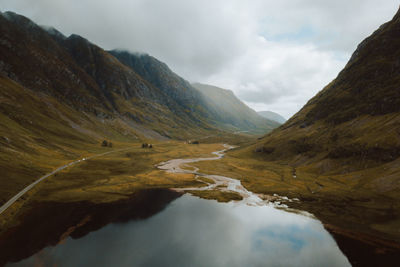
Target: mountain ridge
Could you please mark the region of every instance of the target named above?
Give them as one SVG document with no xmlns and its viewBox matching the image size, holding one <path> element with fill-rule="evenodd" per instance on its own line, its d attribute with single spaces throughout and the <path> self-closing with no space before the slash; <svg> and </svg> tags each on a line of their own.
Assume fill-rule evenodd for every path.
<svg viewBox="0 0 400 267">
<path fill-rule="evenodd" d="M 80 36 L 72 33 L 68 38 L 54 28 L 39 26 L 27 18 L 12 12 L 2 13 L 3 25 L 8 24 L 2 31 L 11 39 L 2 41 L 6 44 L 16 43 L 18 38 L 26 39 L 20 47 L 9 47 L 1 54 L 12 55 L 11 49 L 22 51 L 21 56 L 4 58 L 1 70 L 3 74 L 22 83 L 24 86 L 53 96 L 77 109 L 93 113 L 100 118 L 112 119 L 119 117 L 130 124 L 135 123 L 143 124 L 167 137 L 187 138 L 182 134 L 175 134 L 169 130 L 172 126 L 176 128 L 191 128 L 191 135 L 199 128 L 215 131 L 221 126 L 226 130 L 232 130 L 213 118 L 214 114 L 209 114 L 203 96 L 186 81 L 171 71 L 166 64 L 150 56 L 150 72 L 143 71 L 139 68 L 123 62 L 122 57 L 118 59 L 108 52 Z M 175 123 L 161 121 L 160 118 L 174 118 Z M 145 114 L 158 114 L 152 117 Z M 132 104 L 139 107 L 131 109 Z M 38 66 L 38 57 L 42 59 Z M 155 103 L 150 105 L 145 103 Z"/>
<path fill-rule="evenodd" d="M 264 131 L 270 131 L 280 125 L 274 121 L 264 118 L 246 105 L 239 99 L 235 95 L 232 90 L 225 89 L 210 85 L 198 83 L 194 83 L 193 87 L 197 89 L 204 97 L 206 101 L 207 108 L 212 111 L 215 117 L 221 117 L 220 121 L 224 121 L 238 128 L 238 130 L 244 131 L 249 130 L 258 131 L 260 134 Z M 265 125 L 265 127 L 261 127 L 258 125 Z"/>
<path fill-rule="evenodd" d="M 264 117 L 277 122 L 281 124 L 285 123 L 286 121 L 286 119 L 284 117 L 277 113 L 272 111 L 258 111 L 257 113 Z"/>
<path fill-rule="evenodd" d="M 224 89 L 212 86 L 212 90 L 216 92 L 211 98 L 211 91 L 204 88 L 198 88 L 201 84 L 192 84 L 175 74 L 166 64 L 147 54 L 132 53 L 121 50 L 108 51 L 126 65 L 130 67 L 142 76 L 151 84 L 163 91 L 169 93 L 187 108 L 191 113 L 196 112 L 209 119 L 211 125 L 230 131 L 247 131 L 260 134 L 269 131 L 279 125 L 272 121 L 264 120 L 238 99 L 232 94 L 228 95 L 228 99 L 224 98 L 219 98 L 220 103 L 217 106 L 213 97 L 219 96 Z M 240 110 L 243 114 L 236 112 L 230 112 L 228 109 L 234 110 L 240 106 Z M 229 104 L 229 108 L 223 108 L 221 107 Z M 205 91 L 209 92 L 206 95 Z"/>
</svg>

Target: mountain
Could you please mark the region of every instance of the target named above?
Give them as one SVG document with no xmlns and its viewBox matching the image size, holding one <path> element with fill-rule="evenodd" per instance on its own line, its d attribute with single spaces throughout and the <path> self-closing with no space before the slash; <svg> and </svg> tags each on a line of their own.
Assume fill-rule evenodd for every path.
<svg viewBox="0 0 400 267">
<path fill-rule="evenodd" d="M 131 68 L 148 82 L 162 91 L 175 99 L 188 110 L 192 114 L 200 114 L 208 120 L 206 121 L 215 127 L 229 131 L 243 131 L 260 134 L 270 131 L 280 125 L 272 121 L 263 119 L 233 95 L 231 91 L 212 86 L 199 84 L 191 84 L 171 71 L 168 66 L 155 58 L 146 54 L 130 53 L 126 51 L 116 50 L 108 51 L 119 60 Z"/>
<path fill-rule="evenodd" d="M 214 110 L 211 112 L 204 96 L 187 82 L 169 69 L 167 65 L 148 55 L 140 55 L 117 51 L 106 51 L 78 35 L 65 36 L 53 28 L 41 27 L 24 17 L 11 12 L 6 12 L 1 15 L 1 30 L 3 34 L 1 50 L 1 72 L 4 76 L 16 81 L 21 85 L 38 93 L 42 93 L 54 97 L 59 101 L 75 109 L 95 116 L 100 119 L 118 120 L 141 134 L 149 137 L 186 139 L 190 136 L 201 136 L 206 131 L 230 130 L 228 131 L 246 130 L 253 131 L 244 124 L 238 127 L 226 120 Z M 250 124 L 257 129 L 259 133 L 264 133 L 273 128 L 265 121 L 259 120 L 257 125 Z"/>
<path fill-rule="evenodd" d="M 265 118 L 278 122 L 280 124 L 282 124 L 286 122 L 286 119 L 284 117 L 277 113 L 270 111 L 259 111 L 257 113 Z"/>
<path fill-rule="evenodd" d="M 109 53 L 85 39 L 77 35 L 66 37 L 53 29 L 44 29 L 26 18 L 11 12 L 6 12 L 0 18 L 0 24 L 2 35 L 1 56 L 1 73 L 28 89 L 56 98 L 59 102 L 65 104 L 74 109 L 96 117 L 100 120 L 106 120 L 112 123 L 120 123 L 144 136 L 161 139 L 170 137 L 184 139 L 190 136 L 218 129 L 209 126 L 205 117 L 190 112 L 185 105 L 181 105 L 179 97 L 171 97 L 158 88 L 153 86 L 133 70 L 119 61 Z"/>
<path fill-rule="evenodd" d="M 369 37 L 360 44 L 345 67 L 334 80 L 314 97 L 296 114 L 280 127 L 264 137 L 258 144 L 265 155 L 271 159 L 284 159 L 296 164 L 314 164 L 320 173 L 333 172 L 348 172 L 377 166 L 387 163 L 397 164 L 400 156 L 400 40 L 400 13 L 397 13 L 393 20 L 383 25 Z M 380 177 L 381 181 L 388 179 L 393 182 L 399 179 L 385 171 Z M 400 188 L 400 182 L 393 186 L 380 189 L 388 191 Z"/>
<path fill-rule="evenodd" d="M 122 53 L 108 52 L 79 35 L 65 36 L 54 28 L 40 26 L 23 16 L 10 12 L 0 13 L 0 167 L 6 175 L 0 176 L 0 203 L 6 200 L 14 193 L 32 181 L 32 177 L 38 177 L 54 168 L 79 157 L 90 150 L 95 151 L 100 143 L 105 139 L 115 142 L 137 142 L 148 139 L 166 140 L 171 139 L 185 140 L 207 136 L 232 134 L 236 131 L 243 130 L 264 133 L 271 128 L 265 120 L 258 120 L 256 125 L 246 128 L 245 124 L 236 126 L 227 121 L 214 110 L 210 110 L 205 96 L 182 78 L 170 70 L 167 65 L 150 56 L 139 56 L 129 53 L 127 57 L 140 59 L 136 65 L 126 61 Z"/>
<path fill-rule="evenodd" d="M 206 100 L 205 104 L 207 108 L 213 115 L 216 118 L 227 125 L 235 126 L 231 129 L 237 129 L 243 131 L 256 132 L 260 133 L 270 131 L 280 125 L 272 120 L 266 119 L 259 115 L 236 97 L 232 91 L 205 84 L 195 83 L 193 85 L 203 96 Z"/>
<path fill-rule="evenodd" d="M 347 64 L 337 77 L 313 98 L 297 113 L 281 126 L 259 140 L 252 146 L 243 149 L 241 156 L 258 160 L 273 170 L 286 169 L 280 173 L 282 178 L 276 183 L 275 188 L 283 188 L 281 193 L 287 195 L 296 193 L 301 200 L 301 207 L 311 212 L 327 224 L 336 226 L 329 228 L 341 235 L 347 233 L 347 237 L 369 240 L 376 240 L 380 237 L 396 241 L 395 248 L 400 240 L 399 226 L 400 218 L 400 33 L 400 10 L 391 21 L 384 24 L 370 36 L 360 43 Z M 275 184 L 263 176 L 259 181 L 263 181 L 267 186 L 259 190 L 266 192 Z"/>
</svg>

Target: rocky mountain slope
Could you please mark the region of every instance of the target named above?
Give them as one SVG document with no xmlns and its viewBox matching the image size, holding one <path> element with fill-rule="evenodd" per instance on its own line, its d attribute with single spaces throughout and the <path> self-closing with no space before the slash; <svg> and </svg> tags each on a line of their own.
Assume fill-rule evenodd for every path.
<svg viewBox="0 0 400 267">
<path fill-rule="evenodd" d="M 285 123 L 286 121 L 286 119 L 284 117 L 277 113 L 270 111 L 259 111 L 257 113 L 267 119 L 275 121 L 281 124 Z"/>
</svg>

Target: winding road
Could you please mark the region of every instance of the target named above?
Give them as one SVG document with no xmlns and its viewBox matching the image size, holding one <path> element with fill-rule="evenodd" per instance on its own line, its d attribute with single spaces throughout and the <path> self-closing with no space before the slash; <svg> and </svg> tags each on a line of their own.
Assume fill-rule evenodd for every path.
<svg viewBox="0 0 400 267">
<path fill-rule="evenodd" d="M 107 154 L 123 151 L 128 150 L 133 148 L 131 147 L 132 148 L 128 148 L 110 151 L 99 154 L 84 158 L 71 162 L 56 169 L 50 173 L 47 174 L 41 177 L 37 180 L 26 187 L 14 196 L 3 205 L 0 208 L 0 214 L 1 214 L 17 201 L 20 198 L 26 193 L 39 183 L 50 176 L 65 169 L 69 167 L 77 164 L 83 161 L 98 157 L 103 156 Z"/>
</svg>

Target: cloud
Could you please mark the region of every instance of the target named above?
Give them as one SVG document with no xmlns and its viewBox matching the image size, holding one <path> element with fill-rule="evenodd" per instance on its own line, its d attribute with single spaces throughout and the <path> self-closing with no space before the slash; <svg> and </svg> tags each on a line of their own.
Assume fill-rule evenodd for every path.
<svg viewBox="0 0 400 267">
<path fill-rule="evenodd" d="M 270 109 L 288 117 L 291 114 L 295 113 L 299 108 L 328 82 L 333 79 L 338 72 L 343 66 L 344 62 L 336 59 L 333 53 L 321 51 L 314 46 L 309 44 L 305 45 L 295 45 L 286 43 L 270 42 L 261 37 L 250 50 L 241 57 L 234 64 L 217 74 L 209 77 L 208 83 L 220 85 L 226 85 L 230 88 L 233 88 L 236 94 L 244 101 L 257 110 Z"/>
<path fill-rule="evenodd" d="M 224 88 L 231 89 L 244 101 L 257 109 L 270 109 L 288 117 L 295 113 L 311 97 L 333 79 L 344 65 L 358 44 L 382 24 L 392 18 L 398 7 L 398 0 L 344 0 L 330 1 L 308 0 L 255 0 L 251 1 L 229 0 L 168 0 L 116 0 L 112 1 L 100 0 L 36 0 L 34 4 L 29 0 L 1 0 L 0 10 L 12 10 L 27 16 L 40 24 L 53 26 L 66 34 L 77 33 L 107 49 L 122 48 L 139 52 L 146 52 L 165 62 L 176 72 L 190 81 L 207 82 Z"/>
</svg>

